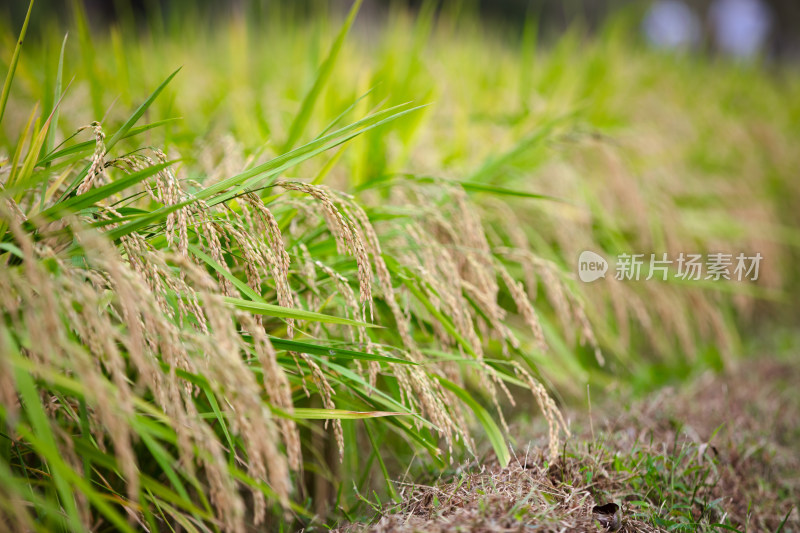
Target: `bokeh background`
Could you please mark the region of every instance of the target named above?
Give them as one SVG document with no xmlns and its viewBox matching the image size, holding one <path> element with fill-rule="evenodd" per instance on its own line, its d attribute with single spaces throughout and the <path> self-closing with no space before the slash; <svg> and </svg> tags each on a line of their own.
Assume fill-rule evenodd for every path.
<svg viewBox="0 0 800 533">
<path fill-rule="evenodd" d="M 726 40 L 745 42 L 758 41 L 760 50 L 765 56 L 778 60 L 798 60 L 800 53 L 800 4 L 792 0 L 694 0 L 687 2 L 676 0 L 656 2 L 637 0 L 567 0 L 471 0 L 461 1 L 445 0 L 441 5 L 462 4 L 469 9 L 477 9 L 487 23 L 500 25 L 511 30 L 521 31 L 524 18 L 535 14 L 542 22 L 542 37 L 553 38 L 572 24 L 579 22 L 591 29 L 598 29 L 610 15 L 622 9 L 640 11 L 645 18 L 648 12 L 661 21 L 652 25 L 661 27 L 662 38 L 670 39 L 685 31 L 697 50 L 731 52 L 737 45 L 725 44 L 724 32 L 732 33 Z M 226 2 L 171 0 L 136 0 L 121 2 L 117 0 L 77 0 L 83 2 L 94 24 L 104 24 L 133 15 L 140 24 L 146 24 L 147 13 L 201 9 L 212 13 L 229 14 L 238 11 L 256 12 L 279 3 L 299 13 L 310 13 L 319 8 L 322 0 L 279 1 L 273 0 L 230 0 Z M 361 24 L 371 17 L 385 20 L 391 5 L 404 5 L 411 9 L 419 9 L 423 0 L 398 1 L 384 0 L 367 0 L 362 11 Z M 36 9 L 61 17 L 68 16 L 70 0 L 38 0 Z M 27 8 L 26 2 L 2 0 L 0 10 L 16 24 L 21 23 Z M 337 6 L 340 11 L 346 11 L 350 0 L 333 0 L 325 3 Z M 41 24 L 41 19 L 32 23 L 34 29 Z"/>
</svg>

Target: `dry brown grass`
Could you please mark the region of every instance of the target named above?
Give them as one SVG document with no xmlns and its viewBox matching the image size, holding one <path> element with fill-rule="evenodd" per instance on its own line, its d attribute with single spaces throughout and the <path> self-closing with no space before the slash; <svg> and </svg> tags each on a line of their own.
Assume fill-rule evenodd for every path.
<svg viewBox="0 0 800 533">
<path fill-rule="evenodd" d="M 427 486 L 415 484 L 399 484 L 404 500 L 400 507 L 383 516 L 374 524 L 368 527 L 359 525 L 344 527 L 340 531 L 401 532 L 439 532 L 462 531 L 487 532 L 512 532 L 532 529 L 545 532 L 583 531 L 588 532 L 599 531 L 591 510 L 598 504 L 593 495 L 593 487 L 582 483 L 570 484 L 580 479 L 579 472 L 587 464 L 570 461 L 564 466 L 558 463 L 549 468 L 543 466 L 541 454 L 534 462 L 533 457 L 520 457 L 505 469 L 491 462 L 478 468 L 475 463 L 465 465 L 464 472 L 452 482 Z M 626 519 L 621 531 L 634 532 L 652 532 L 660 530 L 640 520 Z"/>
<path fill-rule="evenodd" d="M 604 402 L 594 410 L 604 419 L 597 423 L 597 439 L 587 427 L 577 439 L 568 441 L 556 462 L 546 463 L 546 450 L 535 445 L 519 450 L 510 467 L 500 468 L 490 455 L 486 461 L 463 464 L 452 478 L 428 485 L 398 482 L 402 503 L 382 508 L 371 525 L 356 524 L 343 527 L 339 531 L 405 532 L 496 531 L 594 532 L 602 530 L 591 514 L 594 506 L 613 501 L 621 505 L 622 523 L 620 531 L 639 532 L 667 531 L 667 525 L 680 523 L 682 515 L 693 517 L 681 529 L 717 531 L 715 524 L 724 523 L 740 531 L 777 531 L 785 517 L 784 531 L 795 531 L 800 525 L 800 509 L 796 508 L 800 492 L 800 458 L 796 421 L 800 413 L 797 390 L 792 386 L 800 376 L 798 362 L 750 361 L 740 369 L 725 376 L 706 375 L 686 389 L 662 391 L 614 416 L 617 402 Z M 532 428 L 516 428 L 517 434 L 528 434 Z M 686 499 L 695 503 L 682 508 Z"/>
</svg>

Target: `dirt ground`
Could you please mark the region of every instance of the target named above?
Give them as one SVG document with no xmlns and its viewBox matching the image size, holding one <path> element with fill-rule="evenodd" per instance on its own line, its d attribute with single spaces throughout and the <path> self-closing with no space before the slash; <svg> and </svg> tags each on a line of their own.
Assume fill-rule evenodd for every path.
<svg viewBox="0 0 800 533">
<path fill-rule="evenodd" d="M 617 530 L 626 532 L 685 531 L 800 532 L 800 360 L 750 359 L 724 375 L 707 374 L 681 390 L 665 389 L 620 411 L 619 403 L 594 406 L 591 424 L 586 410 L 572 413 L 573 436 L 564 446 L 561 458 L 548 466 L 540 441 L 519 438 L 515 458 L 507 468 L 500 468 L 492 456 L 463 466 L 454 476 L 428 484 L 398 483 L 402 503 L 385 507 L 370 524 L 351 524 L 341 531 L 403 532 L 488 531 L 590 531 Z M 592 513 L 595 506 L 616 503 L 620 510 L 613 514 Z M 527 434 L 541 435 L 538 429 L 528 427 Z M 516 428 L 524 436 L 527 430 Z"/>
</svg>

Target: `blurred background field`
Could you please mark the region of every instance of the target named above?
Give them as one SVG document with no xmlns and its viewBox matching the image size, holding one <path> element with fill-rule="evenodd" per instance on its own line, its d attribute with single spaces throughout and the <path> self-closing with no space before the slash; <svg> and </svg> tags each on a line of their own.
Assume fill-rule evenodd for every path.
<svg viewBox="0 0 800 533">
<path fill-rule="evenodd" d="M 800 88 L 796 7 L 793 2 L 764 2 L 769 28 L 752 53 L 732 55 L 714 38 L 709 2 L 692 4 L 697 35 L 660 42 L 646 23 L 657 3 L 619 2 L 365 2 L 357 12 L 349 2 L 233 2 L 224 6 L 177 2 L 60 2 L 36 0 L 0 125 L 0 191 L 25 215 L 16 231 L 12 209 L 1 212 L 6 288 L 20 295 L 32 261 L 60 289 L 68 268 L 112 271 L 92 263 L 91 245 L 74 250 L 84 225 L 111 230 L 109 244 L 122 263 L 144 272 L 150 253 L 164 261 L 163 279 L 178 278 L 185 259 L 219 285 L 207 290 L 243 302 L 269 303 L 379 325 L 374 329 L 260 308 L 259 323 L 277 352 L 273 370 L 287 379 L 270 391 L 266 370 L 253 373 L 263 401 L 280 425 L 274 453 L 292 462 L 292 445 L 302 449 L 302 463 L 286 467 L 284 492 L 277 488 L 271 459 L 267 486 L 250 483 L 268 497 L 268 526 L 317 524 L 361 517 L 371 501 L 396 497 L 389 481 L 402 473 L 434 471 L 466 455 L 464 440 L 499 454 L 518 443 L 497 410 L 514 420 L 544 415 L 550 424 L 550 446 L 560 440 L 557 408 L 585 405 L 587 384 L 599 395 L 636 394 L 737 365 L 742 356 L 793 350 L 798 317 Z M 0 498 L 33 502 L 26 513 L 0 508 L 24 526 L 41 528 L 90 523 L 85 515 L 118 528 L 126 512 L 147 525 L 190 522 L 194 528 L 238 527 L 225 521 L 225 498 L 203 496 L 210 466 L 169 430 L 169 417 L 147 430 L 140 420 L 153 415 L 137 403 L 116 412 L 131 428 L 129 435 L 105 447 L 98 396 L 28 366 L 24 360 L 44 361 L 59 373 L 80 377 L 75 350 L 93 358 L 103 351 L 72 323 L 70 295 L 55 320 L 64 330 L 64 357 L 39 356 L 33 334 L 35 290 L 3 304 L 6 357 L 22 401 L 8 399 L 1 414 L 10 435 L 0 471 L 11 487 Z M 620 254 L 741 253 L 762 255 L 758 281 L 627 281 L 608 276 L 591 284 L 578 281 L 577 258 L 586 249 L 610 258 Z M 185 396 L 188 420 L 206 420 L 232 479 L 253 474 L 246 425 L 224 409 L 233 383 L 203 388 L 197 376 L 220 381 L 223 370 L 188 365 L 177 379 L 158 345 L 150 354 L 170 376 L 205 393 Z M 107 305 L 133 395 L 161 411 L 139 364 L 131 358 L 120 288 L 110 285 Z M 182 332 L 201 329 L 202 318 L 184 320 L 179 286 L 149 286 L 169 323 Z M 107 190 L 85 205 L 78 202 L 100 152 L 108 184 L 154 168 L 125 191 Z M 28 6 L 22 2 L 3 5 L 1 63 L 8 69 Z M 248 370 L 259 345 L 252 323 L 231 314 Z M 41 444 L 43 428 L 29 404 L 37 398 L 63 406 L 48 412 L 54 448 Z M 56 479 L 81 474 L 87 482 L 72 512 Z M 124 493 L 132 475 L 115 464 L 133 456 L 147 480 L 137 495 Z M 34 481 L 55 448 L 80 451 L 72 461 Z M 251 262 L 243 233 L 257 234 L 274 258 Z M 170 213 L 165 183 L 178 188 L 190 225 Z M 219 225 L 222 251 L 216 259 L 203 220 Z M 178 457 L 205 465 L 197 471 L 163 466 Z M 270 223 L 258 224 L 259 205 L 272 213 L 281 248 Z M 202 342 L 185 340 L 186 358 L 201 357 Z M 38 393 L 25 397 L 22 372 L 32 377 Z M 98 365 L 98 378 L 113 382 L 114 368 Z M 143 194 L 148 179 L 159 180 L 152 198 Z M 126 122 L 144 101 L 142 112 L 133 130 Z M 174 160 L 167 178 L 153 164 Z M 50 252 L 66 265 L 57 270 L 47 263 Z M 180 67 L 152 102 L 147 97 Z M 130 455 L 120 455 L 121 441 L 131 438 Z M 414 371 L 383 355 L 419 364 Z M 365 414 L 353 421 L 335 407 Z M 84 273 L 71 283 L 99 283 Z M 242 495 L 244 517 L 254 505 Z M 98 456 L 80 462 L 86 447 Z M 106 155 L 103 138 L 116 144 Z"/>
</svg>

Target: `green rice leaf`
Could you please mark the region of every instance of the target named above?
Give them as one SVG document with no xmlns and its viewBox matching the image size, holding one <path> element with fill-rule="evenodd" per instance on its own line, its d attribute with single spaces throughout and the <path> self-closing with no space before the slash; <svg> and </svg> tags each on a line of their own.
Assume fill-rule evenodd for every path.
<svg viewBox="0 0 800 533">
<path fill-rule="evenodd" d="M 360 419 L 375 418 L 395 416 L 408 416 L 409 413 L 400 412 L 378 411 L 370 411 L 366 412 L 337 409 L 309 408 L 299 408 L 295 407 L 292 413 L 287 416 L 298 419 L 315 420 L 344 419 Z"/>
<path fill-rule="evenodd" d="M 76 212 L 95 205 L 104 200 L 154 175 L 175 163 L 175 161 L 169 161 L 167 162 L 158 164 L 130 174 L 99 187 L 91 189 L 83 194 L 66 199 L 57 203 L 39 214 L 41 218 L 53 219 L 65 213 Z"/>
<path fill-rule="evenodd" d="M 352 6 L 345 22 L 338 34 L 325 60 L 318 70 L 317 75 L 311 88 L 304 98 L 299 111 L 292 123 L 289 130 L 289 134 L 284 146 L 284 150 L 290 150 L 303 133 L 308 123 L 317 100 L 322 90 L 328 82 L 345 39 L 361 6 L 362 0 L 356 0 Z"/>
<path fill-rule="evenodd" d="M 512 162 L 522 155 L 544 142 L 556 127 L 568 119 L 575 115 L 575 111 L 554 118 L 547 121 L 521 140 L 511 149 L 502 155 L 492 158 L 487 161 L 474 173 L 470 177 L 467 182 L 475 184 L 482 183 L 487 183 L 501 171 L 504 167 Z"/>
<path fill-rule="evenodd" d="M 10 92 L 12 82 L 15 74 L 21 51 L 31 16 L 34 0 L 31 0 L 18 38 L 11 59 L 8 72 L 6 76 L 2 91 L 0 94 L 0 125 L 2 121 Z"/>
<path fill-rule="evenodd" d="M 270 341 L 275 348 L 295 352 L 324 356 L 328 356 L 335 359 L 351 360 L 375 361 L 388 363 L 410 365 L 418 364 L 409 360 L 357 351 L 350 350 L 327 346 L 323 346 L 291 340 L 274 337 L 270 337 Z"/>
<path fill-rule="evenodd" d="M 378 112 L 332 133 L 314 140 L 307 144 L 242 173 L 222 181 L 201 191 L 195 196 L 199 199 L 206 199 L 231 187 L 234 187 L 224 194 L 209 201 L 208 205 L 214 205 L 229 200 L 243 191 L 257 186 L 261 181 L 279 174 L 323 152 L 340 145 L 364 133 L 426 106 L 419 106 L 413 107 L 405 103 Z"/>
<path fill-rule="evenodd" d="M 51 125 L 48 130 L 47 137 L 44 147 L 45 153 L 49 153 L 54 149 L 59 117 L 59 105 L 62 95 L 62 82 L 64 58 L 64 54 L 68 36 L 68 33 L 66 33 L 62 42 L 57 69 L 53 99 L 54 105 L 51 118 Z"/>
<path fill-rule="evenodd" d="M 270 316 L 278 318 L 289 318 L 317 322 L 355 326 L 376 327 L 375 325 L 345 318 L 308 311 L 283 307 L 276 305 L 261 302 L 251 301 L 230 297 L 224 297 L 224 300 L 229 304 L 238 309 L 255 314 Z"/>
<path fill-rule="evenodd" d="M 38 166 L 51 164 L 55 160 L 72 155 L 90 153 L 95 149 L 96 143 L 93 139 L 89 141 L 85 141 L 57 151 L 50 151 L 43 157 L 37 161 L 36 165 Z M 160 127 L 181 120 L 178 118 L 170 118 L 133 128 L 128 131 L 123 138 L 130 138 L 152 129 Z"/>
<path fill-rule="evenodd" d="M 248 285 L 231 273 L 211 257 L 206 254 L 196 244 L 189 244 L 188 248 L 191 253 L 211 267 L 215 271 L 227 279 L 244 295 L 254 301 L 262 303 L 266 303 L 266 301 Z"/>
<path fill-rule="evenodd" d="M 135 124 L 143 115 L 157 97 L 182 68 L 178 68 L 164 80 L 142 104 L 137 109 L 120 128 L 105 144 L 105 148 L 107 153 L 121 140 L 125 137 Z M 91 165 L 87 165 L 76 177 L 61 197 L 64 198 L 72 193 L 83 179 Z"/>
<path fill-rule="evenodd" d="M 387 487 L 387 490 L 394 501 L 398 502 L 402 501 L 395 488 L 382 457 L 381 451 L 378 445 L 378 442 L 370 425 L 370 423 L 365 423 L 364 425 L 368 438 L 373 449 L 373 453 L 378 461 L 384 481 Z"/>
<path fill-rule="evenodd" d="M 122 140 L 144 114 L 154 101 L 164 89 L 178 73 L 182 67 L 179 67 L 168 76 L 153 92 L 137 109 L 120 128 L 106 143 L 106 150 L 109 151 L 121 140 Z"/>
<path fill-rule="evenodd" d="M 469 392 L 443 377 L 434 374 L 434 376 L 444 388 L 452 392 L 471 409 L 483 428 L 497 456 L 498 461 L 501 467 L 505 467 L 509 464 L 511 456 L 502 432 L 488 411 L 475 400 Z"/>
<path fill-rule="evenodd" d="M 8 335 L 4 334 L 2 338 L 6 339 L 7 346 L 2 348 L 11 348 L 16 387 L 32 429 L 28 430 L 21 423 L 16 429 L 33 445 L 52 471 L 53 481 L 67 516 L 70 527 L 77 531 L 80 527 L 81 522 L 74 496 L 65 476 L 70 468 L 64 463 L 57 446 L 55 437 L 50 426 L 50 421 L 42 406 L 37 387 L 31 374 L 13 363 L 14 360 L 22 357 L 16 347 L 11 346 L 11 341 Z"/>
<path fill-rule="evenodd" d="M 178 204 L 161 208 L 133 220 L 107 233 L 115 241 L 124 236 L 165 219 L 171 213 L 200 200 L 205 200 L 226 190 L 231 189 L 207 202 L 211 206 L 230 200 L 242 192 L 256 186 L 263 180 L 277 175 L 287 169 L 331 148 L 338 146 L 363 133 L 419 109 L 425 106 L 410 107 L 406 103 L 379 112 L 308 144 L 235 176 L 221 181 L 196 193 L 194 197 Z"/>
</svg>

